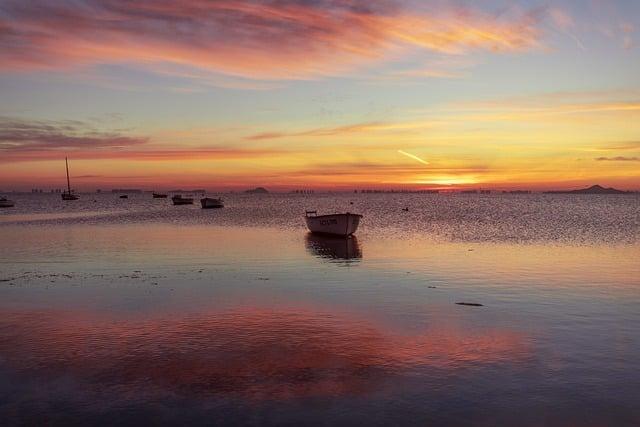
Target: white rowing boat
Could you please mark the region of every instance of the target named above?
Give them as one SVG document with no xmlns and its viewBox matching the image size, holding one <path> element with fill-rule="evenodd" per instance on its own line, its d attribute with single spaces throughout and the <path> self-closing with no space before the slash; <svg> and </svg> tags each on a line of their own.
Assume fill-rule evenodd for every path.
<svg viewBox="0 0 640 427">
<path fill-rule="evenodd" d="M 306 211 L 306 214 L 305 218 L 308 229 L 313 233 L 336 235 L 345 236 L 349 236 L 355 233 L 358 227 L 362 215 L 349 213 L 324 215 L 317 215 L 317 211 Z"/>
</svg>

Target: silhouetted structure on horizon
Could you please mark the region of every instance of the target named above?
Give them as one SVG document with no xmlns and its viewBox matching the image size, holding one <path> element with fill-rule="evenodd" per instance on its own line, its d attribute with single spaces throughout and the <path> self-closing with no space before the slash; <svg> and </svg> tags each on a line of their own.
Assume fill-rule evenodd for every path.
<svg viewBox="0 0 640 427">
<path fill-rule="evenodd" d="M 606 188 L 599 185 L 594 185 L 588 188 L 575 190 L 564 190 L 548 191 L 544 193 L 549 194 L 631 194 L 634 192 L 628 191 L 624 191 L 612 188 Z"/>
<path fill-rule="evenodd" d="M 250 194 L 266 194 L 270 192 L 265 188 L 263 187 L 256 187 L 258 188 L 246 190 L 245 193 Z"/>
</svg>

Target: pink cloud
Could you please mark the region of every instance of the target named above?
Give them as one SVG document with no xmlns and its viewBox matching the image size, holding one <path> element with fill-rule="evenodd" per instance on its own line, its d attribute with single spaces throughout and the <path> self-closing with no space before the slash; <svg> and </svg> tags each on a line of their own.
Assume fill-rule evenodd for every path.
<svg viewBox="0 0 640 427">
<path fill-rule="evenodd" d="M 65 69 L 114 63 L 147 66 L 155 64 L 172 64 L 254 79 L 303 79 L 349 72 L 364 64 L 386 59 L 391 54 L 408 48 L 459 54 L 474 49 L 497 51 L 517 51 L 536 47 L 540 36 L 535 13 L 522 13 L 516 16 L 499 17 L 473 9 L 460 9 L 449 6 L 436 8 L 438 12 L 404 9 L 399 3 L 388 0 L 373 1 L 357 0 L 346 1 L 326 0 L 313 3 L 301 0 L 269 1 L 222 0 L 218 1 L 188 0 L 178 3 L 166 0 L 127 2 L 120 0 L 65 2 L 36 1 L 30 2 L 8 1 L 0 5 L 0 70 Z"/>
</svg>

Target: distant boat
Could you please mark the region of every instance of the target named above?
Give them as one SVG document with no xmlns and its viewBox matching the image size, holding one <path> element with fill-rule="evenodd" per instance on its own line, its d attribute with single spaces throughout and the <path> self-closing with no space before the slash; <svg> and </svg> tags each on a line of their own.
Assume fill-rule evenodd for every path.
<svg viewBox="0 0 640 427">
<path fill-rule="evenodd" d="M 153 192 L 152 194 L 153 198 L 167 198 L 167 194 L 162 194 Z"/>
<path fill-rule="evenodd" d="M 306 211 L 305 219 L 308 228 L 312 233 L 327 234 L 345 236 L 349 236 L 355 233 L 358 227 L 362 215 L 349 213 L 324 215 L 318 216 L 316 211 Z"/>
<path fill-rule="evenodd" d="M 194 200 L 192 197 L 184 197 L 181 195 L 175 195 L 171 198 L 174 205 L 182 205 L 193 204 Z"/>
<path fill-rule="evenodd" d="M 205 209 L 219 208 L 223 208 L 224 206 L 223 200 L 220 198 L 211 198 L 205 197 L 200 200 L 202 208 Z"/>
<path fill-rule="evenodd" d="M 0 197 L 0 208 L 7 208 L 14 207 L 15 204 L 14 201 L 10 200 L 6 198 L 2 197 L 1 199 Z"/>
<path fill-rule="evenodd" d="M 61 194 L 62 200 L 78 200 L 79 197 L 73 194 L 72 193 L 70 185 L 69 171 L 68 164 L 68 160 L 65 156 L 66 171 L 68 187 L 68 191 Z"/>
<path fill-rule="evenodd" d="M 119 198 L 124 199 L 128 199 L 128 195 L 124 194 L 125 195 L 120 195 Z"/>
</svg>

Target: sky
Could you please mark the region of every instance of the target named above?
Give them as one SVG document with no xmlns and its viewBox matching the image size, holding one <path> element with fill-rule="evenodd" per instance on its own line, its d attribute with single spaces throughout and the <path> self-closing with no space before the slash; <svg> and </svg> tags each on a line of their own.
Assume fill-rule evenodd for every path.
<svg viewBox="0 0 640 427">
<path fill-rule="evenodd" d="M 69 157 L 73 187 L 81 191 L 128 187 L 151 189 L 192 188 L 233 191 L 262 185 L 273 190 L 310 189 L 341 190 L 364 189 L 567 189 L 596 184 L 640 191 L 640 2 L 633 0 L 491 1 L 417 0 L 139 0 L 135 2 L 120 0 L 0 0 L 0 190 L 65 187 L 64 157 Z"/>
</svg>

